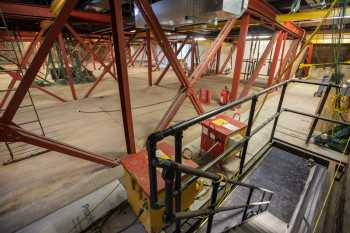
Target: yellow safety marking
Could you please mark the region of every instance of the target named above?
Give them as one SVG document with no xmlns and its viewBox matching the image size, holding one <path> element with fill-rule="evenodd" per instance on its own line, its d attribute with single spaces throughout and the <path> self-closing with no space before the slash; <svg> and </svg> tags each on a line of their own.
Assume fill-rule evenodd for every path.
<svg viewBox="0 0 350 233">
<path fill-rule="evenodd" d="M 281 14 L 276 16 L 276 21 L 282 23 L 287 21 L 291 21 L 295 22 L 302 21 L 319 20 L 327 15 L 328 9 L 320 9 L 322 10 L 318 10 L 304 11 L 295 13 Z M 328 16 L 331 21 L 332 17 L 339 16 L 340 11 L 341 12 L 340 8 L 335 8 L 329 16 Z M 345 16 L 349 16 L 350 14 L 350 7 L 347 7 L 346 10 Z"/>
<path fill-rule="evenodd" d="M 54 0 L 51 4 L 50 9 L 52 13 L 55 17 L 58 16 L 62 9 L 65 3 L 65 0 Z"/>
<path fill-rule="evenodd" d="M 211 122 L 214 124 L 220 126 L 227 124 L 229 123 L 225 120 L 221 118 L 219 118 Z"/>
<path fill-rule="evenodd" d="M 161 150 L 157 150 L 157 157 L 160 159 L 166 160 L 170 160 L 171 158 L 166 154 L 162 151 Z"/>
</svg>

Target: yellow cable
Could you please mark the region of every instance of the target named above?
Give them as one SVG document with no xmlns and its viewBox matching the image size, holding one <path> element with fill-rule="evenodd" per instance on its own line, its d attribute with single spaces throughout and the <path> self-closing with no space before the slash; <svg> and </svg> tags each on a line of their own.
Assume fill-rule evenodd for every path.
<svg viewBox="0 0 350 233">
<path fill-rule="evenodd" d="M 329 7 L 327 12 L 321 20 L 319 24 L 307 40 L 295 57 L 279 75 L 275 79 L 273 84 L 272 85 L 276 84 L 276 80 L 280 80 L 285 74 L 294 64 L 295 62 L 300 56 L 306 48 L 310 43 L 314 37 L 318 32 L 323 24 L 330 14 L 336 5 L 338 1 L 339 0 L 334 0 L 330 7 Z M 259 107 L 259 108 L 254 118 L 253 123 L 255 122 L 259 115 L 266 101 L 268 96 L 271 93 L 266 93 L 266 95 L 264 97 L 263 101 Z M 302 37 L 305 37 L 305 33 L 304 36 Z"/>
<path fill-rule="evenodd" d="M 322 205 L 321 211 L 320 212 L 318 216 L 314 227 L 312 233 L 316 233 L 317 228 L 319 224 L 321 217 L 327 203 L 332 190 L 334 185 L 338 170 L 339 170 L 341 164 L 342 164 L 340 160 L 338 162 L 338 166 L 335 172 L 332 182 L 328 191 L 327 192 L 326 197 Z M 350 139 L 350 137 L 349 137 L 346 145 L 342 154 L 343 155 L 347 154 L 346 153 L 346 151 L 349 145 Z"/>
</svg>

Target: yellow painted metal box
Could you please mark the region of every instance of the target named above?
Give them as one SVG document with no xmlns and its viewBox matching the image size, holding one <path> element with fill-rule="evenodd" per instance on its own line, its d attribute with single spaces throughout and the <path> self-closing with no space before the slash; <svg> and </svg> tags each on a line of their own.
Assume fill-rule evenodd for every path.
<svg viewBox="0 0 350 233">
<path fill-rule="evenodd" d="M 134 212 L 138 214 L 141 208 L 146 208 L 139 219 L 148 233 L 155 233 L 161 231 L 164 226 L 163 217 L 164 209 L 155 210 L 150 208 L 150 190 L 149 177 L 148 158 L 147 151 L 144 150 L 136 154 L 129 155 L 122 159 L 121 162 L 124 168 L 125 172 L 124 176 L 126 189 L 128 194 L 128 200 Z M 183 210 L 189 209 L 199 191 L 196 181 L 194 183 L 184 190 L 182 194 L 182 206 Z M 174 149 L 169 145 L 163 142 L 158 144 L 158 149 L 157 153 L 166 158 L 173 159 L 174 157 Z M 159 169 L 157 173 L 158 196 L 160 200 L 165 196 L 164 192 L 165 184 L 163 179 L 161 176 L 161 169 Z M 194 168 L 199 166 L 191 160 L 184 159 L 183 163 Z M 183 181 L 189 177 L 183 176 Z"/>
</svg>

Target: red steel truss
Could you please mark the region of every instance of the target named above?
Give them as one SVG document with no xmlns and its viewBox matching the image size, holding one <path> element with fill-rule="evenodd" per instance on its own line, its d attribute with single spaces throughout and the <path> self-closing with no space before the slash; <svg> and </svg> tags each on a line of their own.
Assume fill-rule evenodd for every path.
<svg viewBox="0 0 350 233">
<path fill-rule="evenodd" d="M 128 65 L 133 66 L 143 52 L 147 53 L 148 75 L 148 84 L 152 86 L 152 70 L 158 70 L 164 59 L 168 59 L 168 64 L 155 82 L 157 86 L 171 67 L 176 75 L 181 85 L 177 96 L 159 123 L 158 129 L 163 129 L 168 126 L 182 105 L 188 97 L 199 115 L 205 112 L 196 95 L 194 89 L 204 74 L 208 71 L 210 63 L 216 59 L 215 73 L 223 73 L 235 50 L 237 50 L 230 97 L 231 101 L 243 97 L 248 94 L 256 80 L 274 46 L 275 46 L 272 61 L 268 75 L 268 85 L 283 80 L 274 80 L 279 59 L 281 57 L 280 67 L 278 73 L 285 69 L 295 56 L 303 31 L 291 23 L 280 24 L 275 21 L 276 11 L 264 1 L 250 0 L 248 10 L 241 19 L 239 40 L 233 43 L 228 55 L 221 64 L 221 50 L 225 42 L 236 22 L 235 18 L 227 21 L 203 59 L 199 63 L 198 43 L 188 35 L 177 49 L 178 41 L 173 44 L 166 36 L 159 23 L 152 9 L 148 0 L 134 0 L 149 27 L 144 40 L 131 56 L 130 43 L 134 38 L 125 39 L 121 10 L 121 0 L 109 0 L 111 15 L 83 12 L 74 10 L 77 0 L 66 1 L 64 8 L 47 31 L 43 30 L 36 34 L 34 39 L 22 61 L 22 67 L 27 67 L 27 71 L 23 77 L 16 73 L 11 73 L 12 80 L 8 88 L 13 89 L 16 81 L 22 81 L 12 97 L 0 120 L 0 137 L 2 141 L 16 142 L 21 141 L 51 150 L 109 166 L 117 166 L 117 162 L 96 154 L 41 136 L 25 131 L 14 123 L 13 119 L 30 87 L 36 88 L 62 101 L 67 101 L 33 82 L 40 68 L 44 62 L 54 42 L 58 40 L 64 60 L 66 71 L 68 75 L 68 82 L 74 100 L 78 98 L 72 79 L 69 57 L 65 48 L 64 41 L 61 31 L 66 28 L 77 42 L 77 50 L 81 47 L 91 55 L 93 64 L 97 61 L 103 70 L 89 90 L 84 94 L 84 98 L 89 97 L 93 91 L 108 73 L 118 81 L 126 144 L 128 153 L 136 152 L 134 136 L 127 69 Z M 273 35 L 260 58 L 258 63 L 247 83 L 239 95 L 239 87 L 247 35 L 251 18 L 257 19 L 271 28 L 275 28 L 278 32 Z M 75 30 L 67 21 L 70 16 L 83 20 L 111 24 L 112 29 L 114 53 L 107 54 L 105 58 L 100 58 L 95 51 L 92 43 L 81 36 Z M 10 3 L 0 3 L 0 8 L 5 10 L 5 14 L 14 17 L 24 17 L 53 18 L 48 8 Z M 191 44 L 191 48 L 186 55 L 186 59 L 191 53 L 191 67 L 188 75 L 176 57 L 183 49 L 186 44 Z M 288 37 L 295 39 L 285 55 L 284 53 L 284 45 Z M 162 51 L 156 54 L 153 44 L 155 40 Z M 10 95 L 6 93 L 0 104 L 2 107 Z M 290 79 L 291 67 L 282 78 Z M 113 46 L 111 42 L 106 46 Z M 163 57 L 158 58 L 163 52 Z M 40 47 L 34 53 L 36 47 Z"/>
</svg>

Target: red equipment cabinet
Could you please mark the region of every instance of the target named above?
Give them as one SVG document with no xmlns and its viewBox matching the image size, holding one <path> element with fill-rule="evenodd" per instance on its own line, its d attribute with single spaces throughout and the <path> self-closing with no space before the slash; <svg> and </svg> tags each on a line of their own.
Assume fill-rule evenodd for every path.
<svg viewBox="0 0 350 233">
<path fill-rule="evenodd" d="M 207 152 L 214 157 L 216 157 L 223 153 L 228 146 L 229 146 L 230 142 L 234 141 L 237 137 L 241 138 L 245 135 L 246 124 L 232 118 L 232 117 L 225 115 L 218 115 L 202 122 L 201 149 L 202 152 Z"/>
</svg>

